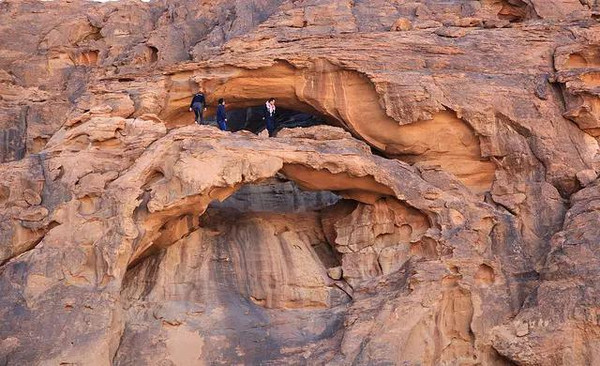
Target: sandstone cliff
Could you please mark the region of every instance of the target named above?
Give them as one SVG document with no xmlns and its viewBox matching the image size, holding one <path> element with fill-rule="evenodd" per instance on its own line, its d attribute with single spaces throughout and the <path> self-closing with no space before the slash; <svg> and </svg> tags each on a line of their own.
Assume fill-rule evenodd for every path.
<svg viewBox="0 0 600 366">
<path fill-rule="evenodd" d="M 306 0 L 124 1 L 105 3 L 61 1 L 4 0 L 0 6 L 0 364 L 171 365 L 212 364 L 592 365 L 600 363 L 598 250 L 600 98 L 600 2 L 593 0 Z M 250 111 L 273 95 L 281 108 L 315 116 L 323 125 L 282 130 L 272 139 L 246 131 L 222 132 L 213 127 L 195 125 L 188 109 L 191 94 L 200 87 L 207 93 L 210 117 L 218 98 L 225 97 L 229 110 Z"/>
</svg>

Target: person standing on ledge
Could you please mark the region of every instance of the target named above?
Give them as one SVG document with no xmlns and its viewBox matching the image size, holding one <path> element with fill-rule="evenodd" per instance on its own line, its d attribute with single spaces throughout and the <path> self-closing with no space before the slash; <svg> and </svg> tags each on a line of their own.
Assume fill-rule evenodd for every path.
<svg viewBox="0 0 600 366">
<path fill-rule="evenodd" d="M 265 120 L 267 129 L 269 134 L 269 138 L 274 136 L 275 128 L 275 114 L 276 110 L 275 103 L 275 98 L 269 98 L 265 105 L 264 117 L 262 118 Z"/>
<path fill-rule="evenodd" d="M 220 130 L 224 131 L 228 130 L 227 129 L 226 121 L 227 122 L 225 107 L 225 102 L 223 98 L 218 99 L 217 114 L 217 122 Z"/>
<path fill-rule="evenodd" d="M 203 117 L 203 113 L 206 109 L 205 102 L 205 98 L 204 94 L 199 90 L 193 97 L 189 109 L 190 113 L 192 110 L 195 114 L 195 123 L 202 125 L 204 122 Z"/>
</svg>

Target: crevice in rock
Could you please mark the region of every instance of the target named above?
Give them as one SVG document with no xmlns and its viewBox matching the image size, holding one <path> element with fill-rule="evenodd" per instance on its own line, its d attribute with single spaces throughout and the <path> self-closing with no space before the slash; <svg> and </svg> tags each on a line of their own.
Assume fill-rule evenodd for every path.
<svg viewBox="0 0 600 366">
<path fill-rule="evenodd" d="M 27 128 L 28 124 L 27 117 L 27 111 L 29 107 L 22 107 L 17 114 L 6 116 L 3 117 L 13 121 L 0 130 L 0 163 L 22 160 L 26 155 L 27 149 Z"/>
<path fill-rule="evenodd" d="M 33 231 L 37 237 L 35 240 L 28 245 L 19 249 L 18 251 L 13 253 L 8 257 L 4 258 L 4 260 L 0 261 L 0 268 L 15 259 L 35 249 L 44 239 L 46 234 L 51 230 L 61 224 L 55 221 L 51 221 L 40 228 L 34 230 L 30 230 L 23 227 L 18 228 L 20 229 L 24 229 L 29 231 Z"/>
<path fill-rule="evenodd" d="M 110 364 L 113 365 L 115 364 L 115 360 L 121 349 L 121 347 L 123 343 L 123 338 L 125 330 L 124 328 L 120 333 L 119 331 L 119 336 L 118 343 L 114 351 L 110 356 Z"/>
<path fill-rule="evenodd" d="M 504 0 L 501 2 L 502 6 L 497 16 L 501 19 L 507 20 L 512 23 L 513 22 L 521 22 L 531 16 L 532 8 L 528 4 L 521 0 Z"/>
<path fill-rule="evenodd" d="M 85 51 L 80 53 L 74 57 L 74 62 L 76 65 L 91 66 L 96 66 L 98 62 L 99 55 L 99 51 L 95 50 L 88 50 L 90 51 Z"/>
<path fill-rule="evenodd" d="M 490 347 L 493 352 L 493 356 L 500 362 L 504 365 L 509 366 L 518 366 L 519 364 L 514 360 L 502 354 L 495 348 L 493 344 Z"/>
<path fill-rule="evenodd" d="M 149 60 L 151 63 L 155 63 L 158 61 L 159 57 L 158 58 L 159 51 L 157 47 L 152 46 L 148 46 L 150 50 L 150 56 Z"/>
</svg>

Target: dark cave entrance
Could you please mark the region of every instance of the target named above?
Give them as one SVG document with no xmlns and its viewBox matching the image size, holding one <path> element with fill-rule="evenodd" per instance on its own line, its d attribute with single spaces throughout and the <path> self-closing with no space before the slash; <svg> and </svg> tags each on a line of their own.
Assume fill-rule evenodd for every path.
<svg viewBox="0 0 600 366">
<path fill-rule="evenodd" d="M 257 134 L 266 128 L 265 122 L 263 118 L 264 114 L 264 105 L 239 108 L 227 108 L 226 112 L 228 121 L 227 125 L 229 131 L 238 131 L 245 130 Z M 307 127 L 327 124 L 327 118 L 318 114 L 313 114 L 288 108 L 278 106 L 275 119 L 276 132 L 284 128 Z M 215 116 L 209 117 L 210 124 L 216 124 Z"/>
<path fill-rule="evenodd" d="M 244 263 L 239 268 L 249 272 L 239 278 L 237 286 L 242 296 L 258 305 L 273 309 L 330 308 L 346 303 L 351 300 L 348 284 L 343 280 L 341 272 L 342 256 L 331 244 L 331 233 L 325 233 L 322 222 L 334 212 L 353 210 L 357 205 L 356 201 L 343 198 L 334 192 L 326 190 L 306 190 L 279 173 L 278 175 L 258 183 L 245 185 L 223 201 L 213 201 L 200 219 L 199 227 L 210 228 L 222 234 L 224 240 L 221 245 L 227 246 L 230 253 L 239 249 L 239 261 Z M 318 286 L 322 286 L 323 294 L 328 293 L 325 299 L 320 296 L 291 294 L 285 290 L 287 286 L 302 286 L 300 278 L 307 274 L 301 272 L 310 272 L 311 276 L 322 277 Z M 251 293 L 262 292 L 260 283 L 244 283 L 246 278 L 255 278 L 265 274 L 263 280 L 270 282 L 264 287 L 277 292 L 285 293 L 280 299 L 274 299 L 272 294 L 262 297 Z M 268 255 L 269 247 L 283 255 L 267 266 L 262 263 Z M 238 235 L 231 233 L 241 228 L 244 234 Z M 300 250 L 303 254 L 294 254 L 294 250 Z M 238 245 L 236 250 L 231 244 Z M 260 268 L 254 267 L 258 262 Z M 331 275 L 337 271 L 339 275 Z"/>
<path fill-rule="evenodd" d="M 150 343 L 155 337 L 178 328 L 192 329 L 205 339 L 201 357 L 213 363 L 224 360 L 255 364 L 274 361 L 282 357 L 295 357 L 284 352 L 291 345 L 316 345 L 335 338 L 343 326 L 345 310 L 352 302 L 351 289 L 342 277 L 341 256 L 330 244 L 323 228 L 323 218 L 332 211 L 347 213 L 356 207 L 357 201 L 343 198 L 334 191 L 305 189 L 279 172 L 275 177 L 242 186 L 224 201 L 213 201 L 199 218 L 197 229 L 173 244 L 143 258 L 127 272 L 122 292 L 129 321 L 123 336 L 123 349 L 133 349 L 136 342 Z M 116 365 L 132 362 L 130 353 L 116 354 Z M 169 346 L 159 345 L 156 350 L 146 351 L 159 357 L 169 352 Z"/>
<path fill-rule="evenodd" d="M 231 259 L 232 266 L 238 278 L 230 287 L 242 297 L 261 307 L 269 309 L 327 309 L 350 302 L 349 287 L 341 275 L 341 253 L 337 252 L 331 242 L 331 236 L 325 233 L 323 222 L 331 213 L 356 208 L 356 201 L 343 198 L 334 192 L 326 190 L 307 190 L 281 174 L 253 184 L 245 185 L 223 201 L 213 201 L 200 218 L 199 227 L 218 233 L 217 250 L 224 250 Z M 313 277 L 314 282 L 302 283 L 307 275 Z M 337 268 L 340 276 L 331 274 Z"/>
<path fill-rule="evenodd" d="M 263 212 L 294 213 L 319 210 L 335 204 L 343 198 L 331 191 L 320 191 L 304 190 L 297 185 L 294 181 L 289 180 L 281 174 L 278 175 L 258 183 L 245 185 L 223 201 L 213 201 L 209 206 L 209 210 L 226 209 L 234 210 L 240 212 Z"/>
</svg>

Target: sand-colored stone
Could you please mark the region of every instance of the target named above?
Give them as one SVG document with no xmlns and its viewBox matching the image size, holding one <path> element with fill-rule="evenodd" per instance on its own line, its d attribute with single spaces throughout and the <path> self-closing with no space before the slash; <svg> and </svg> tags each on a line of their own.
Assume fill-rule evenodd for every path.
<svg viewBox="0 0 600 366">
<path fill-rule="evenodd" d="M 421 0 L 409 1 L 283 0 L 152 1 L 95 2 L 2 0 L 0 6 L 0 365 L 252 364 L 569 365 L 598 364 L 597 233 L 600 41 L 597 19 L 600 5 L 588 0 Z M 225 97 L 228 110 L 262 105 L 268 97 L 276 97 L 278 106 L 321 116 L 327 125 L 280 130 L 276 138 L 193 125 L 188 100 L 198 87 L 207 92 L 208 116 L 214 115 L 217 98 Z"/>
</svg>

